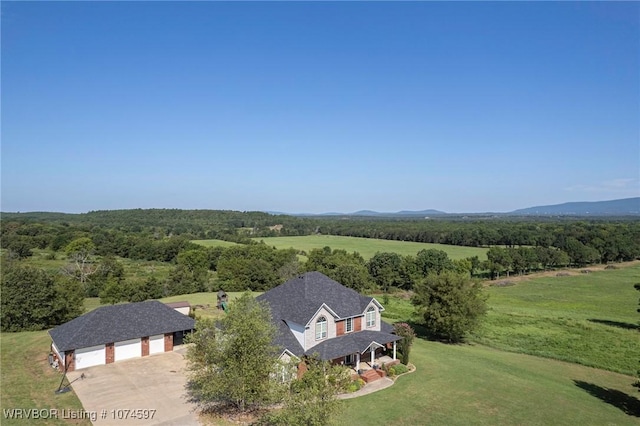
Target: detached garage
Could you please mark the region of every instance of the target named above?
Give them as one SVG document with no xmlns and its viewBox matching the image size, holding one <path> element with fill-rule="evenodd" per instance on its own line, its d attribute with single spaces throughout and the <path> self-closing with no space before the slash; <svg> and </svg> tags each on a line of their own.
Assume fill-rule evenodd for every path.
<svg viewBox="0 0 640 426">
<path fill-rule="evenodd" d="M 52 341 L 51 349 L 61 368 L 70 371 L 169 351 L 173 350 L 174 341 L 181 342 L 184 334 L 192 331 L 194 327 L 194 320 L 157 301 L 144 302 L 100 307 L 90 312 L 49 331 Z"/>
</svg>

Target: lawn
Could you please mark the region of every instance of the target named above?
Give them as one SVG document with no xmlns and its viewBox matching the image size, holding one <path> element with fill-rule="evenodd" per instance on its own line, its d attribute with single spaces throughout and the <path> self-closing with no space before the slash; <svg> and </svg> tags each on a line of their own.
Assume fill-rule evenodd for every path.
<svg viewBox="0 0 640 426">
<path fill-rule="evenodd" d="M 482 328 L 474 337 L 475 341 L 500 349 L 554 358 L 610 370 L 626 374 L 634 374 L 638 370 L 640 349 L 639 316 L 637 312 L 639 293 L 632 287 L 640 278 L 640 265 L 630 267 L 563 277 L 542 277 L 520 282 L 510 287 L 492 287 L 488 288 L 490 309 Z"/>
<path fill-rule="evenodd" d="M 404 256 L 409 255 L 415 256 L 422 249 L 436 249 L 445 251 L 451 259 L 460 259 L 468 257 L 478 256 L 480 260 L 486 260 L 487 249 L 481 248 L 436 244 L 411 242 L 377 239 L 324 235 L 312 235 L 310 236 L 255 238 L 256 241 L 264 241 L 267 245 L 282 249 L 293 248 L 308 252 L 312 249 L 328 246 L 334 249 L 342 249 L 348 252 L 358 252 L 367 260 L 374 256 L 376 252 L 394 252 Z"/>
<path fill-rule="evenodd" d="M 490 424 L 564 425 L 583 424 L 639 424 L 640 406 L 638 389 L 633 387 L 640 351 L 636 312 L 639 294 L 632 288 L 640 275 L 640 266 L 565 277 L 533 278 L 508 287 L 488 287 L 490 311 L 484 325 L 471 344 L 448 345 L 416 338 L 410 361 L 417 366 L 417 371 L 399 378 L 394 386 L 380 392 L 344 402 L 343 424 L 441 424 L 445 425 Z M 73 392 L 60 395 L 54 393 L 62 376 L 47 365 L 50 340 L 46 332 L 0 333 L 2 408 L 50 408 L 76 410 L 82 407 Z M 216 309 L 216 293 L 197 293 L 163 298 L 162 302 L 187 301 L 197 307 L 196 314 L 206 316 L 225 315 Z M 391 296 L 383 316 L 389 322 L 412 319 L 413 308 L 406 298 Z M 91 310 L 99 305 L 98 299 L 87 299 L 84 304 Z M 19 424 L 7 420 L 3 418 L 1 424 Z M 534 356 L 519 352 L 531 352 L 548 358 Z M 242 293 L 229 293 L 232 300 Z M 52 421 L 44 424 L 62 424 L 62 421 Z M 575 363 L 562 362 L 556 359 L 568 359 Z M 597 365 L 600 370 L 585 365 Z M 383 296 L 375 295 L 382 303 Z"/>
<path fill-rule="evenodd" d="M 633 378 L 615 373 L 567 363 L 520 354 L 505 352 L 479 345 L 449 345 L 416 339 L 410 361 L 417 366 L 416 372 L 399 377 L 394 386 L 373 394 L 345 401 L 340 425 L 500 425 L 556 425 L 597 424 L 638 425 L 640 413 L 639 391 L 632 386 Z"/>
<path fill-rule="evenodd" d="M 0 405 L 3 410 L 10 410 L 15 408 L 30 409 L 48 409 L 55 408 L 60 411 L 75 412 L 82 409 L 82 405 L 74 392 L 59 394 L 54 393 L 61 384 L 62 374 L 51 368 L 48 363 L 48 356 L 51 341 L 46 331 L 36 332 L 0 333 L 0 354 L 1 380 Z M 20 419 L 8 420 L 4 411 L 0 420 L 1 425 L 22 425 L 29 424 L 29 420 Z M 70 420 L 64 421 L 60 419 L 37 420 L 37 424 L 69 424 Z M 78 420 L 71 423 L 78 425 L 92 425 L 88 420 Z"/>
<path fill-rule="evenodd" d="M 562 277 L 555 276 L 532 278 L 507 287 L 487 287 L 489 312 L 479 329 L 470 337 L 473 342 L 503 350 L 562 360 L 630 375 L 636 374 L 640 353 L 640 336 L 638 325 L 640 318 L 637 312 L 639 294 L 632 286 L 640 276 L 640 264 L 630 267 Z M 391 322 L 420 320 L 414 314 L 414 308 L 408 299 L 390 296 L 382 316 Z M 384 296 L 374 295 L 382 304 Z"/>
</svg>

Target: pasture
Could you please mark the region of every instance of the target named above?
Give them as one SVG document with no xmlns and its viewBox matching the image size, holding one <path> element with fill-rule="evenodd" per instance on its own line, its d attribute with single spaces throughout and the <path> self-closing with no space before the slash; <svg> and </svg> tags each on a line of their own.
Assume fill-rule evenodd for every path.
<svg viewBox="0 0 640 426">
<path fill-rule="evenodd" d="M 633 288 L 634 284 L 640 281 L 640 264 L 629 267 L 569 276 L 545 276 L 519 282 L 513 286 L 488 288 L 490 309 L 482 327 L 474 338 L 477 342 L 500 349 L 559 359 L 628 374 L 635 374 L 639 367 L 640 339 L 638 324 L 640 317 L 637 311 L 640 293 Z"/>
<path fill-rule="evenodd" d="M 415 372 L 399 377 L 395 385 L 378 393 L 344 401 L 339 424 L 432 424 L 439 425 L 494 424 L 561 425 L 586 424 L 639 424 L 640 404 L 638 389 L 633 387 L 640 349 L 637 308 L 639 293 L 632 288 L 640 276 L 640 265 L 566 277 L 536 277 L 505 287 L 488 287 L 490 312 L 483 326 L 473 337 L 470 344 L 449 345 L 417 338 L 412 349 L 411 362 L 418 368 Z M 80 403 L 73 393 L 54 395 L 61 376 L 50 368 L 46 361 L 50 341 L 46 332 L 0 333 L 2 408 L 37 408 L 80 409 Z M 165 302 L 185 300 L 198 307 L 196 314 L 206 316 L 224 315 L 215 309 L 216 293 L 197 293 L 160 299 Z M 383 316 L 387 321 L 414 320 L 412 306 L 406 298 L 391 296 Z M 89 309 L 98 307 L 98 299 L 87 299 L 84 305 Z M 18 424 L 2 418 L 2 424 Z M 240 293 L 229 293 L 232 300 Z M 384 297 L 375 295 L 381 303 Z M 52 420 L 49 424 L 63 424 Z"/>
<path fill-rule="evenodd" d="M 255 241 L 262 241 L 266 244 L 281 249 L 293 248 L 307 252 L 313 249 L 320 249 L 326 246 L 336 249 L 341 249 L 350 252 L 357 252 L 367 260 L 374 256 L 376 252 L 393 252 L 404 256 L 409 255 L 414 256 L 422 249 L 436 249 L 445 251 L 451 259 L 459 259 L 476 256 L 481 260 L 486 260 L 487 249 L 483 248 L 470 247 L 401 241 L 326 235 L 311 235 L 309 236 L 256 238 Z"/>
<path fill-rule="evenodd" d="M 549 276 L 531 277 L 508 286 L 492 286 L 485 288 L 488 295 L 488 313 L 479 329 L 470 337 L 471 341 L 505 351 L 522 353 L 571 362 L 634 376 L 639 367 L 640 342 L 638 304 L 640 293 L 633 288 L 640 275 L 640 265 L 571 276 Z M 390 322 L 403 321 L 420 322 L 414 314 L 414 308 L 407 298 L 390 296 L 382 316 Z M 377 299 L 382 302 L 382 296 L 376 295 Z"/>
<path fill-rule="evenodd" d="M 636 397 L 638 390 L 632 386 L 633 377 L 573 364 L 521 354 L 505 352 L 479 345 L 450 345 L 416 339 L 411 354 L 411 361 L 416 367 L 416 371 L 399 377 L 394 385 L 382 391 L 362 397 L 344 401 L 344 409 L 338 423 L 342 425 L 529 425 L 556 425 L 597 424 L 637 425 L 640 415 L 640 400 Z"/>
<path fill-rule="evenodd" d="M 206 247 L 229 247 L 237 245 L 237 243 L 216 239 L 210 239 L 206 240 L 192 240 L 192 242 Z"/>
</svg>

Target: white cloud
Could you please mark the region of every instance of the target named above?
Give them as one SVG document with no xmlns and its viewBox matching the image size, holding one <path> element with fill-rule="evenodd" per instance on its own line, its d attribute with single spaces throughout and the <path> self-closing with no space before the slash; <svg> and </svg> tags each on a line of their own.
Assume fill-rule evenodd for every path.
<svg viewBox="0 0 640 426">
<path fill-rule="evenodd" d="M 628 197 L 640 196 L 640 179 L 634 178 L 616 178 L 618 179 L 609 180 L 591 184 L 580 184 L 564 188 L 565 191 L 574 192 L 605 194 L 611 194 L 611 196 L 630 196 Z"/>
</svg>

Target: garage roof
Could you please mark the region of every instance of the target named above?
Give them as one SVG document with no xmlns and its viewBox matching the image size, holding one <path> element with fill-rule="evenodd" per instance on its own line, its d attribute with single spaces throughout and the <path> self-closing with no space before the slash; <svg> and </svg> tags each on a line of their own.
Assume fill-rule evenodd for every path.
<svg viewBox="0 0 640 426">
<path fill-rule="evenodd" d="M 143 302 L 105 306 L 96 309 L 57 327 L 48 332 L 59 351 L 72 350 L 137 338 L 194 329 L 196 324 L 193 319 L 180 313 L 158 301 L 147 301 Z"/>
</svg>

